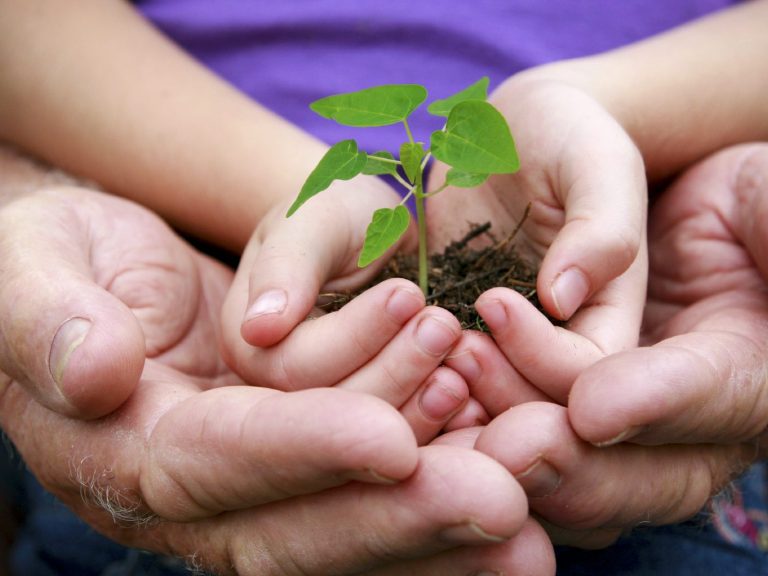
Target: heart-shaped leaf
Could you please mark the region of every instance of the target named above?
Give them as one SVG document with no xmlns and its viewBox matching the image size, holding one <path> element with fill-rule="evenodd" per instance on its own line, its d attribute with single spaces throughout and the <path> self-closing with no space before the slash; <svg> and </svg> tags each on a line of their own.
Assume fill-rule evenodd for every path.
<svg viewBox="0 0 768 576">
<path fill-rule="evenodd" d="M 461 91 L 447 98 L 433 101 L 428 107 L 428 113 L 438 116 L 447 117 L 455 105 L 467 100 L 486 100 L 489 83 L 489 77 L 484 77 Z"/>
<path fill-rule="evenodd" d="M 372 220 L 367 229 L 363 247 L 358 260 L 358 266 L 362 268 L 368 265 L 380 257 L 400 239 L 407 229 L 410 221 L 410 214 L 407 208 L 401 204 L 393 209 L 387 208 L 378 209 L 374 212 Z"/>
<path fill-rule="evenodd" d="M 315 195 L 329 187 L 334 180 L 348 180 L 361 173 L 366 163 L 367 153 L 358 151 L 357 143 L 353 140 L 344 140 L 331 147 L 321 159 L 318 164 L 308 177 L 303 186 L 298 196 L 289 209 L 286 216 L 290 217 L 304 203 Z"/>
<path fill-rule="evenodd" d="M 383 126 L 397 123 L 406 119 L 427 97 L 427 92 L 424 87 L 416 84 L 394 84 L 375 87 L 353 92 L 329 96 L 318 100 L 310 104 L 310 108 L 321 116 L 334 120 L 340 124 L 349 126 L 364 127 Z"/>
<path fill-rule="evenodd" d="M 439 160 L 463 172 L 480 174 L 511 173 L 519 169 L 519 160 L 511 133 L 504 117 L 489 103 L 477 100 L 468 100 L 455 105 L 449 115 L 444 131 L 436 131 L 431 136 L 431 153 Z"/>
</svg>

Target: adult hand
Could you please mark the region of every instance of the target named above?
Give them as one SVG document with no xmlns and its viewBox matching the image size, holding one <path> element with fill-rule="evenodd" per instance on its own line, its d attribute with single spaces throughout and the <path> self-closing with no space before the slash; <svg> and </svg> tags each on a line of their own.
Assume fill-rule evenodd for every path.
<svg viewBox="0 0 768 576">
<path fill-rule="evenodd" d="M 500 86 L 489 99 L 505 115 L 514 136 L 522 164 L 517 174 L 493 176 L 477 189 L 447 189 L 429 200 L 428 212 L 431 238 L 437 247 L 463 235 L 467 222 L 491 222 L 496 237 L 503 238 L 518 226 L 528 205 L 531 209 L 515 239 L 515 246 L 531 258 L 541 260 L 536 294 L 549 315 L 569 322 L 558 336 L 566 347 L 574 348 L 579 359 L 566 371 L 552 374 L 545 393 L 564 403 L 566 390 L 580 371 L 604 355 L 636 345 L 641 318 L 646 274 L 645 219 L 647 190 L 642 159 L 628 135 L 598 101 L 584 91 L 536 72 L 516 75 Z M 430 189 L 441 185 L 446 167 L 437 164 L 432 172 Z M 525 363 L 514 362 L 523 372 Z"/>
<path fill-rule="evenodd" d="M 553 573 L 551 551 L 542 530 L 526 519 L 526 502 L 518 485 L 501 466 L 481 454 L 455 449 L 417 449 L 412 431 L 394 408 L 375 398 L 342 390 L 320 389 L 289 394 L 246 386 L 223 365 L 214 346 L 218 309 L 232 275 L 227 269 L 188 248 L 157 218 L 131 203 L 79 188 L 56 188 L 34 193 L 6 204 L 0 211 L 4 273 L 2 281 L 3 355 L 0 388 L 0 423 L 39 480 L 93 526 L 121 543 L 193 559 L 195 564 L 227 574 L 346 574 L 385 565 L 383 574 L 408 574 L 416 567 L 428 574 L 463 574 L 481 569 L 506 570 L 530 564 L 535 574 Z M 35 310 L 40 318 L 87 318 L 93 326 L 65 364 L 64 377 L 76 390 L 80 381 L 87 393 L 69 396 L 63 406 L 45 378 L 40 385 L 39 358 L 49 356 L 50 339 L 22 340 L 29 326 L 9 318 L 33 319 Z M 121 339 L 111 340 L 106 353 L 91 341 L 96 329 L 127 309 L 135 318 L 125 334 L 147 344 L 143 349 Z M 127 400 L 110 399 L 113 356 L 140 360 L 135 381 L 126 377 Z M 92 407 L 113 409 L 105 418 L 86 420 L 68 415 L 95 415 Z M 77 377 L 81 362 L 90 363 L 89 379 Z M 461 545 L 491 543 L 487 550 Z M 392 558 L 412 559 L 392 565 Z M 47 281 L 54 270 L 58 282 Z"/>
<path fill-rule="evenodd" d="M 717 490 L 764 453 L 760 443 L 768 422 L 765 381 L 768 333 L 768 235 L 761 224 L 768 210 L 765 192 L 768 179 L 768 145 L 752 145 L 728 149 L 691 169 L 661 196 L 651 213 L 649 234 L 651 270 L 643 347 L 614 354 L 581 372 L 572 387 L 567 408 L 552 403 L 532 402 L 505 411 L 499 393 L 488 412 L 501 415 L 473 436 L 466 432 L 456 442 L 472 445 L 503 462 L 529 493 L 531 509 L 543 518 L 554 541 L 588 547 L 605 545 L 636 523 L 664 524 L 680 521 L 697 512 Z M 555 332 L 525 308 L 517 307 L 519 337 L 546 342 Z M 480 355 L 480 373 L 497 369 L 499 351 Z M 564 358 L 560 349 L 549 348 L 551 370 Z M 513 297 L 507 303 L 514 308 L 519 301 Z M 518 386 L 527 395 L 531 390 Z"/>
</svg>

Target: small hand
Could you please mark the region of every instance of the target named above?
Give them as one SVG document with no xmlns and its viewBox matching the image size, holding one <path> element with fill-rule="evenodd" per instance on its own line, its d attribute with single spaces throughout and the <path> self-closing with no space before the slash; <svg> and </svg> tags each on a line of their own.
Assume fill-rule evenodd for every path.
<svg viewBox="0 0 768 576">
<path fill-rule="evenodd" d="M 466 384 L 454 371 L 441 366 L 442 360 L 462 334 L 457 320 L 443 309 L 425 305 L 424 296 L 415 284 L 401 279 L 388 280 L 363 292 L 336 312 L 325 313 L 315 306 L 320 294 L 359 288 L 372 280 L 382 264 L 361 269 L 356 264 L 366 227 L 375 208 L 399 203 L 400 198 L 383 183 L 366 177 L 349 182 L 340 182 L 307 203 L 288 220 L 285 216 L 287 206 L 277 206 L 260 225 L 244 254 L 224 309 L 223 322 L 224 355 L 234 370 L 250 383 L 289 391 L 330 386 L 373 394 L 401 409 L 411 423 L 421 443 L 430 440 L 468 399 Z M 404 241 L 406 245 L 414 240 L 409 232 Z"/>
<path fill-rule="evenodd" d="M 516 237 L 515 246 L 528 256 L 541 262 L 537 283 L 537 296 L 548 313 L 569 323 L 546 337 L 558 346 L 556 355 L 563 349 L 578 349 L 572 363 L 549 375 L 543 392 L 563 403 L 568 388 L 579 371 L 607 354 L 636 345 L 645 293 L 645 217 L 647 189 L 641 157 L 625 131 L 593 97 L 566 84 L 526 73 L 508 80 L 495 91 L 490 100 L 504 113 L 517 143 L 522 166 L 517 174 L 493 176 L 476 190 L 448 189 L 430 199 L 428 214 L 432 244 L 437 247 L 463 234 L 467 222 L 491 222 L 497 238 L 512 233 L 530 204 L 530 212 Z M 512 302 L 499 291 L 483 296 L 477 307 L 491 320 L 499 318 L 492 327 L 496 338 L 513 339 L 518 310 L 525 302 Z M 530 379 L 539 375 L 527 373 L 524 358 L 531 353 L 532 345 L 509 359 Z M 438 164 L 432 173 L 430 189 L 442 184 L 445 167 Z M 503 326 L 509 326 L 509 333 L 502 334 Z"/>
</svg>

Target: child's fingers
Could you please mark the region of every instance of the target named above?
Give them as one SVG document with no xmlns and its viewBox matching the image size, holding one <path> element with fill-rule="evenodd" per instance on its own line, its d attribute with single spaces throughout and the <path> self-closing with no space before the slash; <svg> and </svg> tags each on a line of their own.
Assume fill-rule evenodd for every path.
<svg viewBox="0 0 768 576">
<path fill-rule="evenodd" d="M 495 369 L 503 372 L 516 383 L 515 390 L 525 390 L 521 376 L 541 390 L 548 397 L 565 405 L 573 382 L 583 370 L 604 356 L 603 352 L 587 338 L 564 328 L 555 326 L 524 297 L 513 290 L 502 288 L 494 288 L 481 295 L 474 305 L 487 324 L 499 349 L 511 365 L 507 368 L 501 367 Z M 489 401 L 497 403 L 500 394 L 509 395 L 509 390 L 498 390 L 496 385 L 488 388 Z M 523 397 L 533 399 L 535 393 L 528 390 Z M 501 396 L 501 404 L 515 399 Z M 490 365 L 498 366 L 500 362 L 496 361 Z"/>
<path fill-rule="evenodd" d="M 462 377 L 454 371 L 445 367 L 438 367 L 416 393 L 401 406 L 400 411 L 413 430 L 419 445 L 423 445 L 433 440 L 451 418 L 465 407 L 469 399 L 469 390 L 466 383 Z"/>
<path fill-rule="evenodd" d="M 478 401 L 490 417 L 494 417 L 515 405 L 530 401 L 549 399 L 546 394 L 532 384 L 514 367 L 489 335 L 474 331 L 464 331 L 462 338 L 446 359 L 445 365 L 457 371 L 467 382 L 472 398 Z M 513 328 L 509 337 L 514 338 L 518 336 L 517 329 Z M 524 345 L 528 337 L 527 333 L 522 339 Z"/>
<path fill-rule="evenodd" d="M 229 365 L 248 383 L 286 390 L 335 385 L 375 357 L 424 306 L 424 296 L 414 284 L 402 279 L 391 279 L 369 289 L 352 300 L 339 310 L 299 324 L 282 341 L 270 347 L 253 347 L 241 339 L 239 331 L 230 328 L 239 325 L 240 315 L 232 308 L 228 309 L 223 332 L 224 350 Z"/>
<path fill-rule="evenodd" d="M 613 279 L 625 272 L 635 260 L 644 241 L 647 204 L 647 187 L 642 159 L 634 145 L 625 136 L 609 138 L 604 143 L 591 134 L 581 135 L 573 134 L 568 146 L 576 148 L 573 153 L 567 153 L 558 173 L 557 192 L 565 211 L 565 222 L 550 246 L 542 263 L 538 279 L 538 295 L 545 309 L 554 316 L 563 320 L 569 319 L 582 303 L 601 290 Z M 615 135 L 619 128 L 608 126 L 603 132 Z M 590 158 L 600 158 L 599 164 L 584 164 Z"/>
<path fill-rule="evenodd" d="M 414 316 L 392 340 L 386 344 L 374 358 L 339 384 L 343 388 L 375 395 L 395 406 L 401 406 L 441 363 L 461 336 L 461 328 L 457 319 L 446 310 L 433 306 L 429 306 Z"/>
</svg>

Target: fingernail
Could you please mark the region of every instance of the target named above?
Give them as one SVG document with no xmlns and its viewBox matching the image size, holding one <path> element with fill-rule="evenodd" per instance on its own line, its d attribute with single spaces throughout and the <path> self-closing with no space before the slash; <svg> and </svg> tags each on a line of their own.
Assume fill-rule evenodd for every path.
<svg viewBox="0 0 768 576">
<path fill-rule="evenodd" d="M 260 316 L 281 313 L 285 308 L 287 304 L 287 295 L 284 290 L 274 289 L 263 293 L 256 299 L 247 311 L 245 316 L 245 320 L 249 320 Z"/>
<path fill-rule="evenodd" d="M 553 282 L 551 286 L 551 293 L 553 300 L 561 319 L 566 319 L 570 318 L 584 301 L 589 293 L 590 287 L 588 279 L 578 268 L 572 267 L 558 275 Z"/>
<path fill-rule="evenodd" d="M 84 318 L 79 317 L 75 317 L 68 320 L 61 325 L 55 335 L 51 347 L 49 358 L 49 369 L 52 376 L 57 385 L 61 384 L 65 372 L 70 358 L 73 353 L 82 343 L 85 339 L 92 325 L 90 321 Z"/>
<path fill-rule="evenodd" d="M 530 467 L 516 477 L 528 496 L 534 498 L 541 498 L 552 494 L 559 486 L 562 478 L 555 468 L 543 459 L 539 459 Z"/>
<path fill-rule="evenodd" d="M 645 429 L 641 426 L 634 426 L 636 427 L 631 427 L 623 431 L 617 435 L 607 440 L 598 442 L 592 442 L 593 445 L 600 448 L 607 447 L 614 445 L 629 439 L 635 436 Z"/>
<path fill-rule="evenodd" d="M 403 288 L 397 288 L 390 296 L 386 303 L 385 308 L 386 312 L 399 323 L 404 323 L 423 307 L 423 297 L 415 291 Z"/>
<path fill-rule="evenodd" d="M 469 351 L 465 351 L 455 355 L 451 355 L 446 359 L 450 361 L 450 367 L 458 372 L 467 380 L 471 382 L 476 382 L 480 379 L 482 372 L 482 368 L 480 364 L 473 353 Z"/>
<path fill-rule="evenodd" d="M 370 468 L 365 468 L 367 469 L 356 471 L 351 471 L 349 474 L 349 478 L 355 480 L 371 483 L 386 485 L 393 485 L 399 482 L 397 479 L 387 477 Z"/>
<path fill-rule="evenodd" d="M 476 302 L 476 308 L 492 332 L 500 332 L 508 325 L 508 319 L 505 307 L 499 299 L 484 299 Z"/>
<path fill-rule="evenodd" d="M 506 541 L 507 538 L 490 534 L 471 521 L 470 523 L 455 526 L 445 529 L 439 533 L 439 538 L 443 541 L 452 544 L 475 544 L 498 543 Z"/>
<path fill-rule="evenodd" d="M 438 421 L 444 420 L 459 408 L 465 399 L 457 394 L 448 386 L 443 385 L 439 380 L 436 379 L 427 385 L 419 400 L 419 404 L 422 411 L 428 418 Z"/>
<path fill-rule="evenodd" d="M 433 317 L 427 317 L 419 321 L 416 332 L 416 338 L 419 345 L 423 350 L 432 355 L 437 356 L 441 355 L 447 352 L 454 343 L 458 335 L 447 325 L 443 321 Z"/>
</svg>

